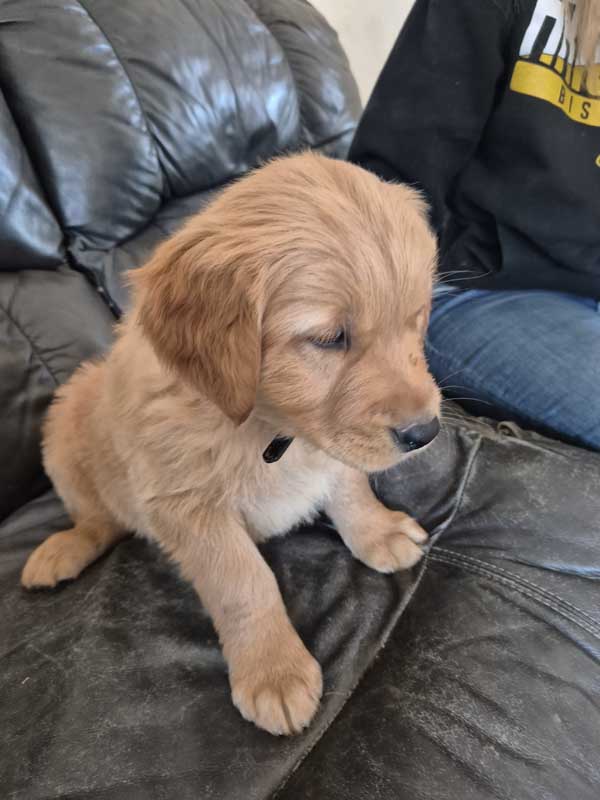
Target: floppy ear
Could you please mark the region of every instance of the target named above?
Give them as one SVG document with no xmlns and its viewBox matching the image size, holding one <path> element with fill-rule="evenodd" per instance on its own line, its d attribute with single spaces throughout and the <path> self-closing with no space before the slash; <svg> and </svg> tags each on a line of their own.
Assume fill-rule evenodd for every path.
<svg viewBox="0 0 600 800">
<path fill-rule="evenodd" d="M 135 288 L 137 319 L 162 362 L 203 393 L 238 425 L 248 417 L 254 406 L 259 378 L 261 358 L 261 311 L 259 304 L 258 271 L 243 262 L 239 255 L 237 264 L 230 255 L 236 250 L 230 243 L 220 243 L 218 230 L 203 230 L 197 219 L 159 248 L 149 264 L 130 275 Z"/>
</svg>

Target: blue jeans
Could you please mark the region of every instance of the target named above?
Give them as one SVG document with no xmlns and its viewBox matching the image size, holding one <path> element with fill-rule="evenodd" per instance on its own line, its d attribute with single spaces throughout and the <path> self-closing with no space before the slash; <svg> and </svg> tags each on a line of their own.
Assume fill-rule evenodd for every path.
<svg viewBox="0 0 600 800">
<path fill-rule="evenodd" d="M 472 412 L 491 417 L 514 420 L 520 425 L 600 451 L 600 305 L 596 300 L 548 291 L 510 291 L 464 290 L 441 286 L 435 292 L 427 346 L 430 367 L 446 396 L 457 399 Z"/>
</svg>

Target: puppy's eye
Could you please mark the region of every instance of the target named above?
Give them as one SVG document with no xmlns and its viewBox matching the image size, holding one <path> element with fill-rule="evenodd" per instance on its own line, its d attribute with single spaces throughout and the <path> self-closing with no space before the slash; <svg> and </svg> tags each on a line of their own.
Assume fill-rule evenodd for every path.
<svg viewBox="0 0 600 800">
<path fill-rule="evenodd" d="M 321 349 L 334 350 L 341 350 L 345 351 L 349 349 L 350 345 L 350 339 L 349 335 L 345 329 L 340 328 L 331 335 L 327 335 L 311 339 L 313 345 Z"/>
</svg>

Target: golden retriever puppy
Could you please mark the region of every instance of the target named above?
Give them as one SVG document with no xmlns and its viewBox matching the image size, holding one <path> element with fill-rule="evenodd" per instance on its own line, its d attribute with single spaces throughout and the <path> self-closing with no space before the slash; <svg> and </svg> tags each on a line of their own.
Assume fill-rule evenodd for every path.
<svg viewBox="0 0 600 800">
<path fill-rule="evenodd" d="M 384 573 L 409 568 L 421 558 L 426 532 L 407 515 L 386 509 L 372 494 L 366 473 L 390 468 L 409 452 L 430 442 L 438 432 L 439 393 L 424 360 L 423 341 L 429 313 L 436 249 L 419 195 L 405 186 L 386 184 L 356 166 L 311 154 L 278 159 L 237 182 L 158 249 L 147 265 L 132 274 L 134 304 L 119 328 L 115 345 L 102 362 L 84 364 L 57 394 L 45 424 L 43 448 L 46 469 L 73 520 L 74 528 L 51 536 L 29 556 L 21 578 L 25 587 L 50 587 L 79 573 L 130 531 L 141 533 L 158 542 L 194 587 L 216 626 L 228 666 L 233 701 L 243 716 L 275 735 L 304 729 L 316 712 L 322 689 L 321 669 L 290 623 L 275 579 L 255 543 L 282 534 L 324 509 L 355 558 Z"/>
</svg>

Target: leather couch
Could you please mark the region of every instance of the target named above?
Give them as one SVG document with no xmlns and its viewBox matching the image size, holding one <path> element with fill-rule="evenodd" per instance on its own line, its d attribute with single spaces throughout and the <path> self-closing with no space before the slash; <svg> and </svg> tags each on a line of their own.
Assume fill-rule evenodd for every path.
<svg viewBox="0 0 600 800">
<path fill-rule="evenodd" d="M 437 443 L 408 464 L 372 480 L 387 505 L 412 511 L 433 534 L 427 559 L 412 572 L 382 577 L 354 561 L 325 520 L 263 548 L 278 578 L 292 621 L 324 668 L 325 690 L 320 713 L 303 736 L 275 739 L 242 720 L 230 701 L 225 669 L 213 628 L 192 590 L 154 547 L 139 538 L 125 541 L 73 583 L 52 592 L 25 593 L 18 575 L 31 548 L 69 523 L 40 466 L 40 422 L 54 390 L 84 359 L 101 353 L 111 342 L 113 323 L 128 301 L 123 272 L 141 263 L 155 244 L 233 178 L 273 154 L 309 146 L 343 158 L 360 112 L 356 87 L 334 32 L 305 0 L 0 0 L 0 742 L 0 797 L 15 800 L 186 800 L 445 798 L 460 800 L 596 800 L 600 795 L 600 457 L 526 432 L 509 423 L 489 423 L 452 408 Z"/>
</svg>

